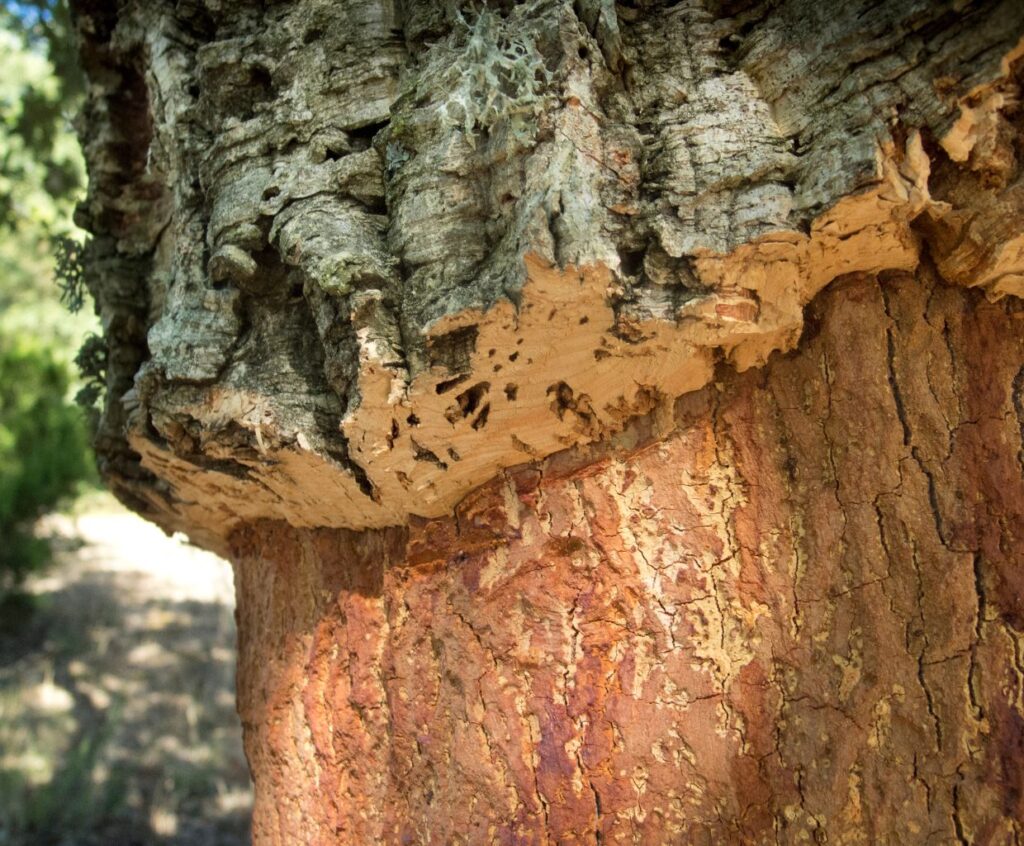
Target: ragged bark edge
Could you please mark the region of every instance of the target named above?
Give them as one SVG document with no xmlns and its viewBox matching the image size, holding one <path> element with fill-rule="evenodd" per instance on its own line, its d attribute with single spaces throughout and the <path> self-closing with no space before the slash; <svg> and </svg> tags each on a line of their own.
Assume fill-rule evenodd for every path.
<svg viewBox="0 0 1024 846">
<path fill-rule="evenodd" d="M 299 172 L 268 187 L 256 171 L 223 190 L 245 194 L 247 177 L 262 197 L 259 213 L 276 215 L 270 231 L 284 261 L 307 274 L 306 292 L 327 358 L 325 372 L 340 401 L 298 422 L 267 388 L 224 376 L 242 334 L 239 299 L 259 294 L 251 225 L 233 204 L 213 208 L 209 277 L 231 284 L 203 295 L 198 344 L 212 352 L 197 366 L 178 353 L 181 342 L 165 321 L 150 328 L 149 343 L 155 354 L 125 393 L 124 379 L 138 363 L 128 363 L 108 404 L 107 429 L 127 431 L 127 446 L 138 455 L 143 481 L 116 478 L 155 520 L 216 548 L 239 522 L 274 516 L 298 526 L 365 528 L 401 524 L 411 515 L 437 517 L 501 469 L 614 434 L 634 415 L 652 413 L 664 420 L 675 397 L 708 384 L 719 356 L 743 370 L 796 345 L 803 327 L 803 307 L 831 280 L 846 273 L 915 268 L 920 260 L 923 233 L 950 281 L 983 286 L 994 296 L 1022 291 L 1019 235 L 994 243 L 975 233 L 969 262 L 941 256 L 942 224 L 961 210 L 929 193 L 930 158 L 916 129 L 904 135 L 899 127 L 876 139 L 873 174 L 851 177 L 855 192 L 829 205 L 804 230 L 757 224 L 750 238 L 720 252 L 667 230 L 658 235 L 669 261 L 684 264 L 686 291 L 631 285 L 627 258 L 587 243 L 588 226 L 601 227 L 600 219 L 575 220 L 568 248 L 549 207 L 540 225 L 523 202 L 518 213 L 519 260 L 503 270 L 516 277 L 514 296 L 485 297 L 481 304 L 433 316 L 411 343 L 388 301 L 392 260 L 373 246 L 373 220 L 354 215 L 354 254 L 302 252 L 301 232 L 289 234 L 286 207 L 316 193 Z M 1006 55 L 994 79 L 976 85 L 961 101 L 960 116 L 940 140 L 950 157 L 978 171 L 998 147 L 1012 63 L 1020 45 Z M 563 81 L 567 95 L 553 127 L 567 138 L 599 135 L 588 81 L 575 70 Z M 377 203 L 372 149 L 343 156 L 336 177 L 359 202 Z M 160 292 L 152 308 L 165 316 L 192 294 L 179 285 Z M 619 170 L 602 160 L 591 166 L 615 183 L 637 180 L 627 161 Z M 153 261 L 189 236 L 187 224 L 159 240 Z M 167 403 L 161 380 L 175 380 L 191 387 Z M 317 430 L 323 415 L 340 419 L 339 438 Z M 338 310 L 338 295 L 346 297 L 350 328 L 331 336 L 346 319 Z M 366 121 L 394 98 L 390 93 L 367 106 Z M 377 279 L 381 290 L 353 290 L 354 280 Z M 564 219 L 583 213 L 566 198 L 559 210 Z M 182 429 L 181 410 L 200 426 L 198 434 Z M 157 70 L 174 84 L 175 69 L 169 61 Z M 969 229 L 987 214 L 982 207 L 965 226 Z M 637 210 L 619 205 L 612 210 L 627 217 Z M 576 148 L 582 162 L 595 151 Z"/>
<path fill-rule="evenodd" d="M 841 201 L 814 222 L 809 235 L 792 231 L 765 236 L 726 255 L 705 254 L 695 261 L 698 278 L 711 292 L 681 306 L 675 323 L 659 318 L 621 320 L 610 304 L 615 272 L 604 265 L 559 269 L 532 255 L 524 258 L 528 278 L 519 308 L 505 301 L 486 311 L 469 310 L 437 322 L 428 336 L 437 344 L 468 346 L 458 367 L 433 367 L 406 383 L 405 371 L 391 366 L 370 331 L 360 333 L 360 406 L 342 422 L 352 459 L 365 469 L 374 496 L 368 497 L 350 474 L 303 445 L 302 433 L 295 433 L 296 448 L 273 449 L 247 465 L 261 479 L 263 492 L 226 479 L 213 491 L 195 471 L 140 436 L 130 441 L 156 475 L 170 480 L 181 499 L 202 502 L 204 512 L 218 496 L 228 499 L 237 521 L 276 515 L 297 526 L 364 528 L 401 524 L 410 515 L 432 518 L 447 513 L 467 493 L 500 470 L 617 433 L 633 415 L 664 412 L 667 426 L 675 399 L 712 381 L 716 357 L 723 355 L 740 370 L 762 365 L 773 352 L 793 350 L 803 329 L 803 308 L 829 281 L 848 273 L 914 269 L 920 261 L 921 241 L 912 226 L 915 217 L 935 205 L 928 193 L 929 162 L 916 132 L 902 150 L 879 151 L 879 187 Z M 213 394 L 208 416 L 242 422 L 259 439 L 282 439 L 253 396 L 255 411 L 242 408 L 248 398 L 237 393 Z M 992 288 L 993 293 L 1024 294 L 1024 286 Z M 205 522 L 190 513 L 188 525 Z"/>
</svg>

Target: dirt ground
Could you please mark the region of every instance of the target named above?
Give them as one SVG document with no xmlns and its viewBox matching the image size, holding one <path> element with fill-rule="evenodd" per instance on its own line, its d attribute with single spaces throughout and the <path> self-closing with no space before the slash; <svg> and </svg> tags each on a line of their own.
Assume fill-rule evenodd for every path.
<svg viewBox="0 0 1024 846">
<path fill-rule="evenodd" d="M 251 792 L 234 705 L 234 629 L 232 573 L 227 563 L 164 534 L 103 496 L 93 496 L 91 504 L 74 516 L 54 515 L 43 520 L 38 530 L 53 539 L 55 567 L 29 584 L 29 601 L 0 610 L 0 846 L 151 846 L 234 846 L 247 843 Z"/>
</svg>

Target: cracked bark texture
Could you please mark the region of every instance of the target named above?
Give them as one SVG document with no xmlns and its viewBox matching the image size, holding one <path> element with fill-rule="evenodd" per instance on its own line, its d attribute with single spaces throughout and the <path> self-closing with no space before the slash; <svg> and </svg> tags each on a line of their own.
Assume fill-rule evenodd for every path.
<svg viewBox="0 0 1024 846">
<path fill-rule="evenodd" d="M 85 270 L 107 338 L 107 391 L 95 445 L 112 490 L 145 516 L 233 559 L 239 598 L 239 706 L 257 793 L 254 832 L 257 843 L 1019 843 L 1024 812 L 1024 332 L 1024 213 L 1020 85 L 1024 6 L 1018 2 L 631 2 L 549 0 L 481 5 L 420 0 L 72 0 L 90 94 L 80 125 L 92 179 L 79 219 L 92 231 Z"/>
<path fill-rule="evenodd" d="M 685 396 L 674 406 L 676 432 L 661 439 L 651 418 L 636 422 L 615 440 L 505 472 L 463 500 L 453 516 L 380 531 L 301 530 L 280 522 L 254 523 L 234 536 L 240 609 L 239 702 L 257 789 L 256 839 L 268 843 L 1017 843 L 1024 814 L 1024 572 L 1024 483 L 1021 471 L 1024 303 L 1012 298 L 995 305 L 922 272 L 842 279 L 811 306 L 813 331 L 796 354 Z"/>
</svg>

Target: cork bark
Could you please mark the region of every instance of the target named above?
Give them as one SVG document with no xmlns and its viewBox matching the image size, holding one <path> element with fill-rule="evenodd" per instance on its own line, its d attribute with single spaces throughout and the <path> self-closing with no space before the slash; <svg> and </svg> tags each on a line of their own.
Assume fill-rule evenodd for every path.
<svg viewBox="0 0 1024 846">
<path fill-rule="evenodd" d="M 104 324 L 106 390 L 95 439 L 102 472 L 114 491 L 141 514 L 233 560 L 239 596 L 239 707 L 256 788 L 255 841 L 262 844 L 1019 843 L 1024 812 L 1024 591 L 1024 196 L 1021 192 L 1023 4 L 1005 2 L 809 2 L 536 0 L 482 4 L 417 0 L 72 0 L 90 97 L 79 123 L 91 178 L 78 218 L 92 233 L 83 270 Z"/>
</svg>

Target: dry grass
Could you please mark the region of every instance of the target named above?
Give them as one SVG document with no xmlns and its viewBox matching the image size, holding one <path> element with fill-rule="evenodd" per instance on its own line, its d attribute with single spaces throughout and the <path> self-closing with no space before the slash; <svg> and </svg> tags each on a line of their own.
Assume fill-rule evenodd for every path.
<svg viewBox="0 0 1024 846">
<path fill-rule="evenodd" d="M 165 844 L 224 846 L 247 843 L 251 794 L 234 704 L 234 629 L 231 572 L 226 562 L 171 539 L 101 496 L 81 513 L 47 518 L 39 528 L 52 536 L 57 561 L 48 575 L 30 584 L 27 601 L 0 609 L 0 846 L 123 846 Z"/>
</svg>

